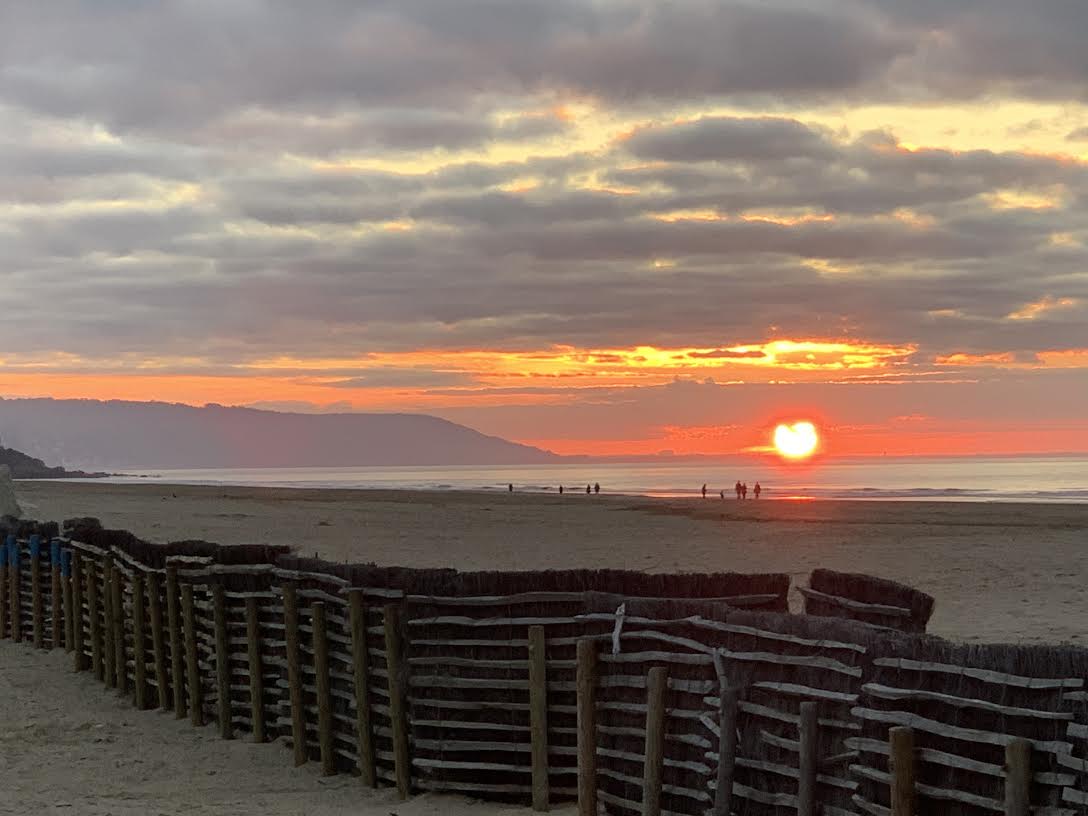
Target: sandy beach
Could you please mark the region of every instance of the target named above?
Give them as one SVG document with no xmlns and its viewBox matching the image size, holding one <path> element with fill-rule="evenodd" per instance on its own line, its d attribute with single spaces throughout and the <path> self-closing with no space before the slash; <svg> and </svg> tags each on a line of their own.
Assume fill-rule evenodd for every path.
<svg viewBox="0 0 1088 816">
<path fill-rule="evenodd" d="M 167 713 L 134 710 L 130 698 L 104 688 L 89 672 L 72 673 L 70 658 L 61 652 L 42 652 L 5 640 L 0 643 L 0 730 L 0 765 L 4 770 L 4 783 L 0 791 L 0 814 L 76 814 L 80 816 L 162 816 L 170 814 L 253 816 L 331 816 L 349 813 L 364 816 L 509 816 L 531 812 L 522 808 L 489 804 L 461 797 L 422 795 L 400 803 L 392 789 L 367 790 L 354 775 L 322 777 L 317 762 L 294 769 L 289 749 L 277 744 L 258 745 L 243 739 L 221 741 L 213 725 L 197 729 Z M 574 809 L 552 811 L 568 816 Z"/>
<path fill-rule="evenodd" d="M 222 542 L 288 544 L 330 559 L 482 569 L 612 566 L 657 571 L 718 570 L 791 572 L 801 579 L 816 566 L 867 572 L 911 583 L 938 598 L 931 631 L 963 640 L 1080 640 L 1088 606 L 1083 584 L 1088 571 L 1088 506 L 1050 505 L 673 500 L 602 496 L 298 490 L 91 483 L 23 482 L 17 488 L 26 515 L 50 520 L 88 514 L 153 541 L 200 538 Z M 0 644 L 0 740 L 5 777 L 0 814 L 53 813 L 123 816 L 151 814 L 358 814 L 364 816 L 512 816 L 532 811 L 455 797 L 424 795 L 400 803 L 390 789 L 366 791 L 354 776 L 322 777 L 315 762 L 296 769 L 283 746 L 219 740 L 213 726 L 197 729 L 167 713 L 134 711 L 130 700 L 97 684 L 90 673 L 73 674 L 69 656 L 3 640 Z M 571 807 L 552 812 L 571 816 Z"/>
<path fill-rule="evenodd" d="M 949 638 L 978 642 L 1017 641 L 1084 642 L 1088 595 L 1083 591 L 1088 565 L 1088 505 L 909 502 L 674 500 L 608 496 L 286 489 L 54 482 L 18 482 L 18 496 L 27 516 L 53 520 L 88 514 L 154 542 L 198 538 L 219 542 L 284 544 L 332 560 L 413 566 L 451 566 L 465 570 L 617 567 L 657 572 L 696 571 L 785 572 L 800 580 L 816 567 L 868 573 L 910 584 L 935 596 L 937 603 L 929 631 Z"/>
</svg>

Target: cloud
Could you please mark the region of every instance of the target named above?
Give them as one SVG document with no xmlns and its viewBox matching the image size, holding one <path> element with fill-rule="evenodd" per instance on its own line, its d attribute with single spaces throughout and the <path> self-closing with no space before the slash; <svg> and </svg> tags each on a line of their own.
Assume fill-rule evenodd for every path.
<svg viewBox="0 0 1088 816">
<path fill-rule="evenodd" d="M 833 150 L 823 137 L 796 120 L 779 118 L 704 117 L 693 121 L 675 125 L 652 125 L 639 129 L 626 140 L 626 147 L 638 158 L 685 162 L 716 161 L 761 161 L 829 157 Z"/>
<path fill-rule="evenodd" d="M 386 388 L 435 388 L 453 386 L 468 385 L 475 382 L 475 377 L 467 372 L 385 367 L 367 370 L 359 376 L 328 382 L 330 387 L 353 389 Z"/>
<path fill-rule="evenodd" d="M 765 351 L 757 350 L 738 351 L 723 349 L 717 349 L 710 351 L 693 351 L 688 353 L 689 357 L 697 359 L 757 359 L 766 357 Z"/>
<path fill-rule="evenodd" d="M 727 361 L 730 346 L 782 337 L 856 338 L 921 348 L 918 357 L 1032 353 L 1088 346 L 1082 303 L 1087 302 L 1088 178 L 1083 162 L 1048 151 L 1011 149 L 1001 139 L 964 151 L 896 137 L 896 125 L 910 125 L 917 106 L 985 94 L 1065 100 L 1073 111 L 1053 138 L 1065 152 L 1087 76 L 1077 27 L 1085 13 L 1066 4 L 1039 4 L 873 0 L 796 3 L 492 0 L 290 4 L 256 1 L 225 5 L 165 2 L 137 12 L 124 3 L 8 4 L 0 12 L 0 236 L 4 249 L 0 305 L 13 319 L 0 332 L 1 353 L 107 367 L 138 353 L 188 371 L 216 371 L 289 353 L 302 361 L 403 349 L 633 348 L 650 340 L 661 347 L 715 349 Z M 335 375 L 346 388 L 458 388 L 472 385 L 471 371 L 358 371 L 346 367 Z M 1009 320 L 1048 295 L 1079 305 Z M 868 106 L 857 122 L 828 124 L 853 105 Z"/>
</svg>

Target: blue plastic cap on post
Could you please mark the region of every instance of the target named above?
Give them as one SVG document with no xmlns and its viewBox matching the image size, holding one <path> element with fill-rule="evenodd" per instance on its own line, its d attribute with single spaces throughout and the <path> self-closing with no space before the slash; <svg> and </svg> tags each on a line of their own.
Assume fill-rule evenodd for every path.
<svg viewBox="0 0 1088 816">
<path fill-rule="evenodd" d="M 29 545 L 30 557 L 33 559 L 40 557 L 41 547 L 41 539 L 39 535 L 35 534 L 29 538 Z"/>
<path fill-rule="evenodd" d="M 68 550 L 63 550 L 61 553 L 61 560 L 60 558 L 62 576 L 67 578 L 71 576 L 72 551 Z"/>
</svg>

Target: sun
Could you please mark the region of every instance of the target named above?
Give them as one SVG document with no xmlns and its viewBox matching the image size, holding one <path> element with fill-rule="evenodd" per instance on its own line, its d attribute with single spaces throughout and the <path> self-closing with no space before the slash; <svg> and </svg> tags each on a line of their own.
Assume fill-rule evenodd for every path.
<svg viewBox="0 0 1088 816">
<path fill-rule="evenodd" d="M 806 458 L 814 453 L 819 443 L 819 437 L 814 424 L 805 420 L 791 425 L 785 424 L 779 424 L 775 429 L 773 439 L 775 448 L 780 455 L 788 459 L 801 459 Z"/>
</svg>

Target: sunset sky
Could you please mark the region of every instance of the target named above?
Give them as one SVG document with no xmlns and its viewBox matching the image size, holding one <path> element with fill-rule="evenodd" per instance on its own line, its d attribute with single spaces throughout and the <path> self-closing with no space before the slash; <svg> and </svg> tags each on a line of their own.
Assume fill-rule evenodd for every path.
<svg viewBox="0 0 1088 816">
<path fill-rule="evenodd" d="M 419 411 L 566 454 L 735 453 L 759 448 L 779 420 L 811 419 L 822 429 L 828 454 L 1088 452 L 1088 3 L 1063 0 L 675 0 L 366 0 L 331 2 L 61 0 L 0 5 L 0 396 L 88 397 L 243 405 L 302 411 Z"/>
</svg>

